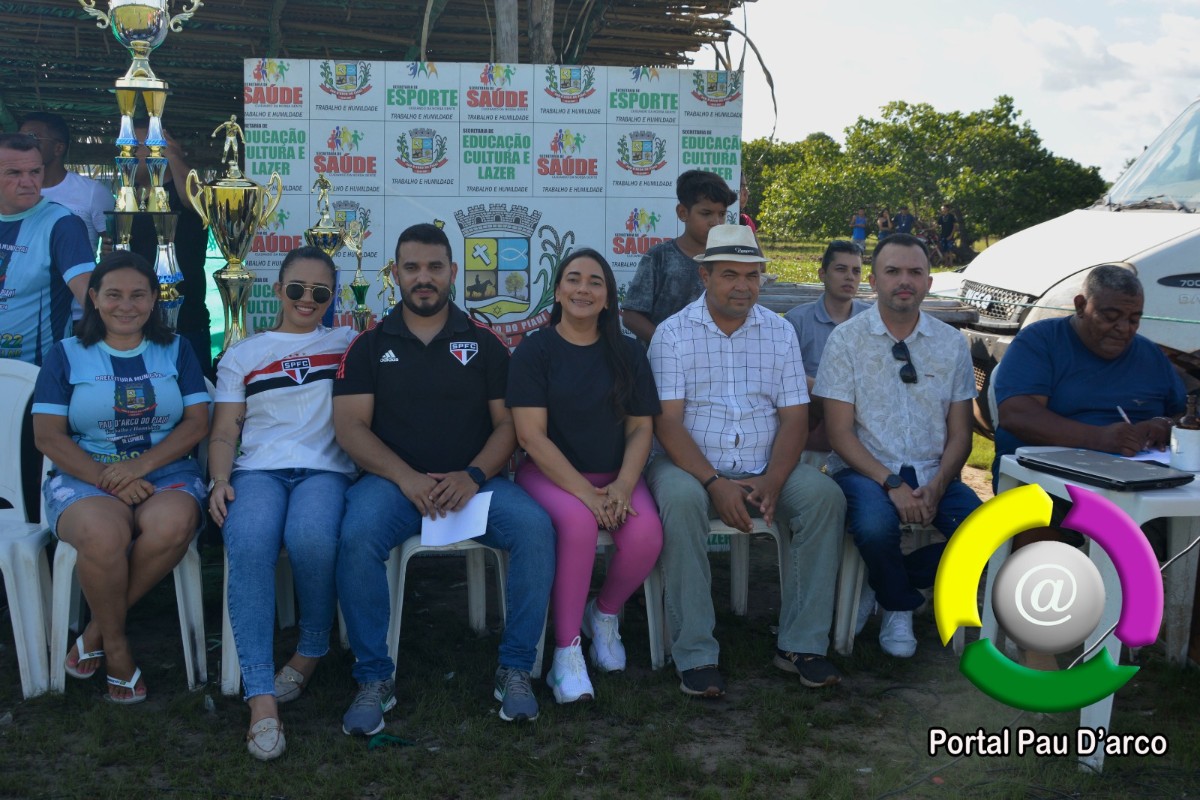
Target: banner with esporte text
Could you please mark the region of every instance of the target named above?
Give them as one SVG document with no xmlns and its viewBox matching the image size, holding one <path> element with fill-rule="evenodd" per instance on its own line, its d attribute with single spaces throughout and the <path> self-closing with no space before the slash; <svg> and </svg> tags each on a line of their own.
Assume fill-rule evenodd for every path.
<svg viewBox="0 0 1200 800">
<path fill-rule="evenodd" d="M 605 254 L 614 268 L 621 297 L 646 249 L 681 233 L 674 187 L 677 174 L 692 168 L 718 172 L 736 193 L 740 179 L 742 91 L 740 72 L 556 65 L 257 59 L 245 61 L 244 97 L 247 175 L 264 184 L 273 171 L 283 177 L 284 198 L 256 237 L 247 265 L 257 276 L 248 310 L 254 331 L 273 325 L 278 308 L 270 290 L 284 253 L 303 243 L 303 231 L 318 219 L 312 185 L 322 173 L 332 183 L 331 208 L 338 221 L 358 220 L 365 228 L 363 270 L 374 283 L 369 302 L 377 318 L 387 310 L 388 295 L 377 274 L 393 256 L 396 238 L 408 225 L 429 221 L 446 229 L 458 267 L 453 300 L 516 343 L 524 333 L 548 320 L 556 264 L 572 249 L 589 246 Z M 340 271 L 332 321 L 348 326 L 354 301 L 349 288 L 356 263 L 345 248 L 335 257 Z"/>
</svg>

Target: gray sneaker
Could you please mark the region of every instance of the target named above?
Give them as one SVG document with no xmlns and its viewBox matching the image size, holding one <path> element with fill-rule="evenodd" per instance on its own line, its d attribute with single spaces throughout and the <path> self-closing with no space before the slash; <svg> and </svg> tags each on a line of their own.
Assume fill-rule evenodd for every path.
<svg viewBox="0 0 1200 800">
<path fill-rule="evenodd" d="M 538 715 L 538 705 L 532 689 L 530 675 L 528 671 L 500 666 L 496 672 L 495 681 L 494 697 L 502 703 L 499 715 L 504 721 L 534 721 Z"/>
<path fill-rule="evenodd" d="M 360 684 L 356 696 L 343 718 L 343 732 L 348 735 L 374 735 L 384 728 L 383 714 L 395 706 L 394 679 L 387 679 Z"/>
</svg>

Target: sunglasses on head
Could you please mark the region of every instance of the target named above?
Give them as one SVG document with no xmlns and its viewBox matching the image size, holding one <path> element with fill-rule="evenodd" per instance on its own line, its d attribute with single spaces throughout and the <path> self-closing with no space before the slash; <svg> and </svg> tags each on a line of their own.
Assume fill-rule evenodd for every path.
<svg viewBox="0 0 1200 800">
<path fill-rule="evenodd" d="M 911 361 L 910 353 L 906 344 L 904 341 L 898 341 L 893 345 L 892 352 L 893 357 L 898 361 L 905 362 L 901 368 L 899 374 L 902 381 L 907 384 L 914 384 L 918 382 L 918 374 L 914 366 Z"/>
<path fill-rule="evenodd" d="M 332 290 L 327 286 L 316 284 L 312 285 L 299 282 L 288 282 L 284 287 L 284 293 L 287 298 L 293 301 L 298 301 L 302 299 L 306 290 L 310 291 L 313 302 L 318 304 L 322 304 L 329 301 L 332 295 Z"/>
</svg>

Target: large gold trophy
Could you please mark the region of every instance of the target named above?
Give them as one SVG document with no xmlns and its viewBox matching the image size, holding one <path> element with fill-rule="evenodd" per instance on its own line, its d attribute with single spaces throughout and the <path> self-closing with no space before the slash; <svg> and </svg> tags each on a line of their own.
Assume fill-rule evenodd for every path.
<svg viewBox="0 0 1200 800">
<path fill-rule="evenodd" d="M 215 241 L 227 261 L 226 266 L 213 274 L 222 299 L 225 321 L 225 334 L 222 351 L 246 337 L 247 325 L 245 311 L 254 277 L 244 266 L 256 232 L 274 211 L 282 195 L 282 180 L 277 172 L 272 174 L 266 187 L 244 177 L 240 169 L 238 141 L 244 142 L 244 137 L 234 115 L 214 131 L 213 138 L 224 129 L 226 138 L 222 159 L 226 167 L 225 175 L 206 184 L 201 182 L 195 169 L 188 174 L 185 188 L 188 196 L 205 225 L 212 229 Z"/>
<path fill-rule="evenodd" d="M 168 325 L 174 330 L 183 298 L 178 289 L 182 278 L 176 261 L 173 242 L 177 218 L 171 211 L 163 181 L 168 163 L 164 151 L 167 146 L 161 120 L 168 91 L 168 83 L 156 77 L 149 65 L 149 54 L 164 41 L 169 31 L 181 32 L 183 22 L 190 19 L 203 2 L 194 0 L 191 6 L 172 17 L 167 10 L 167 0 L 110 0 L 108 13 L 96 9 L 96 0 L 79 0 L 85 11 L 98 20 L 98 28 L 111 27 L 114 36 L 131 54 L 131 63 L 125 75 L 116 81 L 116 94 L 121 120 L 117 142 L 118 154 L 115 160 L 118 183 L 115 211 L 109 212 L 110 230 L 116 249 L 128 249 L 134 213 L 145 212 L 152 214 L 158 240 L 158 251 L 155 266 L 159 281 L 161 310 Z M 143 99 L 149 118 L 146 141 L 149 153 L 145 160 L 151 186 L 138 197 L 135 184 L 140 162 L 135 149 L 141 144 L 134 133 L 133 120 L 139 95 Z"/>
</svg>

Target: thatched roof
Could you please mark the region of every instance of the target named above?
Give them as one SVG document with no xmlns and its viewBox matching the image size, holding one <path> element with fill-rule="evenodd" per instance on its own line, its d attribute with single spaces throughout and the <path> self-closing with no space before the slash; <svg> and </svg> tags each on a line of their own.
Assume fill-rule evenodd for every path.
<svg viewBox="0 0 1200 800">
<path fill-rule="evenodd" d="M 300 59 L 353 58 L 400 61 L 417 59 L 427 4 L 433 8 L 425 61 L 487 62 L 493 60 L 494 0 L 264 0 L 207 0 L 180 33 L 171 33 L 150 58 L 154 72 L 171 86 L 163 120 L 196 161 L 213 149 L 203 145 L 214 127 L 242 108 L 243 59 L 266 56 Z M 76 140 L 68 160 L 73 163 L 111 164 L 118 116 L 111 88 L 129 65 L 129 57 L 107 29 L 99 29 L 74 0 L 45 0 L 41 2 L 0 2 L 4 56 L 0 61 L 0 128 L 11 131 L 25 112 L 51 110 L 66 116 Z M 724 43 L 731 34 L 725 16 L 748 0 L 556 0 L 552 40 L 558 61 L 604 65 L 688 66 L 706 45 Z M 525 35 L 529 2 L 520 0 L 520 61 L 529 61 Z M 171 0 L 171 13 L 178 13 L 187 3 Z M 107 9 L 107 0 L 99 0 L 97 8 Z"/>
</svg>

